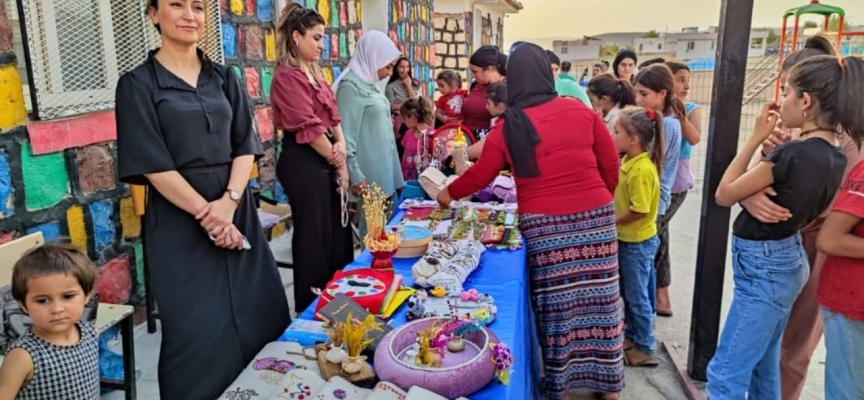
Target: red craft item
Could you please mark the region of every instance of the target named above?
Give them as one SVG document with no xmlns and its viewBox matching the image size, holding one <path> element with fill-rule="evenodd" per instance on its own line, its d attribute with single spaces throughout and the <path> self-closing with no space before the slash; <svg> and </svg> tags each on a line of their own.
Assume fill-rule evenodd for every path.
<svg viewBox="0 0 864 400">
<path fill-rule="evenodd" d="M 332 279 L 322 291 L 316 306 L 316 313 L 331 301 L 340 292 L 371 313 L 380 315 L 384 311 L 401 283 L 401 276 L 395 275 L 391 264 L 390 269 L 380 269 L 366 268 L 347 271 L 337 271 Z"/>
</svg>

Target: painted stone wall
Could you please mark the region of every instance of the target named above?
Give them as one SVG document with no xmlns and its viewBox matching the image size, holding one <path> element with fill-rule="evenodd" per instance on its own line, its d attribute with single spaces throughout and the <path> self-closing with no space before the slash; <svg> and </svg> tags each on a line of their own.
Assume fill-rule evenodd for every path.
<svg viewBox="0 0 864 400">
<path fill-rule="evenodd" d="M 258 177 L 252 180 L 252 186 L 261 192 L 262 196 L 283 201 L 288 201 L 275 177 L 275 161 L 278 156 L 277 134 L 273 122 L 273 112 L 270 106 L 270 89 L 277 55 L 276 48 L 276 23 L 278 18 L 273 0 L 221 0 L 222 36 L 225 62 L 244 84 L 256 121 L 256 127 L 265 147 L 265 153 L 258 163 Z"/>
<path fill-rule="evenodd" d="M 463 83 L 467 84 L 467 78 L 469 74 L 469 58 L 473 52 L 470 26 L 471 12 L 451 14 L 436 13 L 434 19 L 434 33 L 436 57 L 435 76 L 443 70 L 454 70 L 463 78 Z"/>
<path fill-rule="evenodd" d="M 433 40 L 433 11 L 434 7 L 433 0 L 391 0 L 389 10 L 389 35 L 402 53 L 412 61 L 414 78 L 420 82 L 422 91 L 424 96 L 430 96 L 435 93 L 435 83 L 433 75 L 435 65 L 436 53 Z"/>
</svg>

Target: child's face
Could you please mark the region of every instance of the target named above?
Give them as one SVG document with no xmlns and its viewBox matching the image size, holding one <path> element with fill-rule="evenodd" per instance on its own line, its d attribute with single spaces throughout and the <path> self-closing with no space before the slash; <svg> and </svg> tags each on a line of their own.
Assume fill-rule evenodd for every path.
<svg viewBox="0 0 864 400">
<path fill-rule="evenodd" d="M 439 92 L 443 95 L 447 95 L 453 92 L 455 90 L 454 89 L 447 81 L 443 80 L 437 80 L 437 87 Z"/>
<path fill-rule="evenodd" d="M 491 100 L 487 99 L 486 108 L 489 113 L 494 117 L 497 117 L 503 114 L 506 109 L 506 104 L 502 103 L 495 103 Z"/>
<path fill-rule="evenodd" d="M 73 328 L 82 316 L 84 308 L 89 296 L 86 296 L 76 277 L 65 274 L 51 274 L 30 278 L 27 282 L 27 292 L 24 304 L 20 305 L 33 321 L 34 329 L 37 333 L 61 333 Z"/>
<path fill-rule="evenodd" d="M 619 118 L 614 127 L 614 134 L 613 139 L 615 144 L 618 151 L 622 153 L 628 152 L 634 143 L 634 139 L 624 128 Z"/>
<path fill-rule="evenodd" d="M 683 69 L 677 72 L 674 77 L 674 85 L 676 97 L 677 97 L 682 101 L 686 101 L 690 91 L 690 86 L 691 76 L 690 71 Z"/>
<path fill-rule="evenodd" d="M 654 91 L 643 85 L 636 83 L 636 94 L 637 92 L 636 100 L 639 105 L 645 108 L 650 108 L 659 111 L 664 111 L 667 93 L 664 89 L 659 92 Z"/>
<path fill-rule="evenodd" d="M 411 129 L 415 129 L 417 126 L 419 122 L 417 117 L 411 116 L 405 116 L 403 119 L 403 123 L 405 124 L 407 128 Z"/>
</svg>

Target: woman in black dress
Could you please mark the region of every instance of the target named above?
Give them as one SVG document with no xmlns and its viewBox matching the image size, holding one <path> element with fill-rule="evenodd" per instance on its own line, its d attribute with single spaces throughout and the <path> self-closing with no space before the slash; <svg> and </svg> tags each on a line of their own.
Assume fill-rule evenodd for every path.
<svg viewBox="0 0 864 400">
<path fill-rule="evenodd" d="M 282 12 L 277 30 L 279 63 L 275 70 L 271 91 L 275 126 L 284 132 L 281 154 L 277 162 L 277 175 L 289 199 L 294 219 L 293 253 L 295 309 L 299 315 L 316 299 L 311 288 L 324 288 L 335 272 L 353 261 L 354 257 L 351 231 L 347 206 L 348 172 L 346 162 L 346 144 L 340 124 L 341 119 L 333 92 L 325 80 L 317 63 L 323 48 L 324 20 L 316 11 L 291 2 Z"/>
<path fill-rule="evenodd" d="M 213 63 L 195 46 L 204 31 L 204 6 L 201 0 L 149 0 L 149 16 L 162 35 L 162 47 L 151 53 L 145 62 L 119 79 L 116 96 L 119 172 L 122 182 L 150 186 L 144 235 L 152 285 L 160 310 L 163 334 L 159 364 L 160 395 L 163 400 L 210 400 L 218 397 L 265 345 L 277 339 L 290 322 L 288 305 L 277 268 L 260 225 L 252 196 L 246 189 L 253 162 L 262 154 L 262 145 L 256 133 L 247 99 L 238 78 L 224 66 Z M 249 244 L 244 250 L 244 235 Z"/>
</svg>

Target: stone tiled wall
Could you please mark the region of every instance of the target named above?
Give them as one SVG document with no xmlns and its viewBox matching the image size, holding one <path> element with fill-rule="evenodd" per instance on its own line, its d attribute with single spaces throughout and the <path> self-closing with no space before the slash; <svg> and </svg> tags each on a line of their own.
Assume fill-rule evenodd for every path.
<svg viewBox="0 0 864 400">
<path fill-rule="evenodd" d="M 472 13 L 463 13 L 449 14 L 437 13 L 434 18 L 434 28 L 435 50 L 437 54 L 437 61 L 435 67 L 435 75 L 444 70 L 453 70 L 459 73 L 463 79 L 463 83 L 467 84 L 467 78 L 469 74 L 469 59 L 472 52 L 471 17 Z"/>
<path fill-rule="evenodd" d="M 268 198 L 287 201 L 284 192 L 275 177 L 275 160 L 278 155 L 278 141 L 273 122 L 273 112 L 270 106 L 270 90 L 274 68 L 277 56 L 276 45 L 276 25 L 278 18 L 273 0 L 221 0 L 221 11 L 224 55 L 226 63 L 245 85 L 256 122 L 256 127 L 265 147 L 265 153 L 258 165 L 258 177 L 252 180 L 252 185 Z"/>
<path fill-rule="evenodd" d="M 435 66 L 436 52 L 433 44 L 433 0 L 390 0 L 389 15 L 389 35 L 401 52 L 411 60 L 413 68 L 412 76 L 420 82 L 422 95 L 429 96 L 435 92 L 435 84 L 433 76 L 433 71 Z"/>
</svg>

